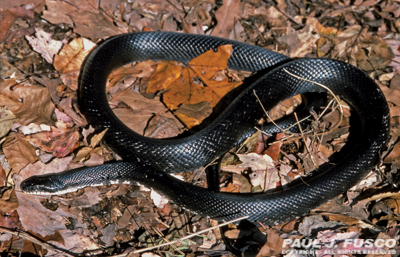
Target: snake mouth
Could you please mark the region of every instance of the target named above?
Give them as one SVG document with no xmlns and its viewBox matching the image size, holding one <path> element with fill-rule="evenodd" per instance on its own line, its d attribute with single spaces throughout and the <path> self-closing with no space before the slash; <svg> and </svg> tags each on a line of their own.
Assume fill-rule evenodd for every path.
<svg viewBox="0 0 400 257">
<path fill-rule="evenodd" d="M 47 174 L 49 175 L 35 176 L 31 177 L 21 182 L 21 183 L 20 187 L 22 191 L 29 194 L 48 195 L 60 194 L 61 191 L 66 191 L 60 188 L 63 188 L 63 184 L 53 175 L 55 174 Z"/>
</svg>

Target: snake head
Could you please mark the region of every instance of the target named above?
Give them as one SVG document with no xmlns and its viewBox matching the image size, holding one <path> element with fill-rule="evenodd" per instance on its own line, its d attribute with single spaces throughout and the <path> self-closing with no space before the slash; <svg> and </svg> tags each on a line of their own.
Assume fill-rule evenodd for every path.
<svg viewBox="0 0 400 257">
<path fill-rule="evenodd" d="M 63 183 L 53 174 L 45 174 L 47 175 L 35 176 L 29 177 L 29 178 L 21 182 L 21 183 L 20 187 L 23 192 L 30 194 L 46 195 L 50 194 L 54 195 L 55 194 L 60 194 L 64 193 L 63 190 L 59 190 L 63 187 Z"/>
</svg>

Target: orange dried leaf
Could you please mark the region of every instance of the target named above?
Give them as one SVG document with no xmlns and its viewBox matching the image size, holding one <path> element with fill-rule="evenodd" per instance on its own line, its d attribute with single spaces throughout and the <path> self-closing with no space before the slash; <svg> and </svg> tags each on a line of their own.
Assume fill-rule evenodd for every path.
<svg viewBox="0 0 400 257">
<path fill-rule="evenodd" d="M 214 106 L 220 99 L 210 88 L 206 87 L 199 83 L 194 81 L 193 78 L 195 75 L 193 71 L 189 69 L 185 69 L 182 73 L 182 76 L 176 80 L 171 85 L 168 92 L 164 93 L 163 98 L 164 102 L 170 110 L 174 110 L 178 108 L 182 104 L 195 104 L 206 101 L 210 102 L 210 106 Z"/>
<path fill-rule="evenodd" d="M 230 56 L 232 52 L 232 45 L 224 45 L 218 47 L 218 51 L 210 50 L 203 54 L 195 58 L 189 62 L 189 67 L 191 67 L 201 78 L 212 79 L 218 71 L 227 69 L 227 63 Z"/>
<path fill-rule="evenodd" d="M 151 75 L 146 92 L 147 93 L 155 93 L 159 91 L 167 88 L 178 78 L 179 78 L 182 72 L 182 66 L 178 65 L 173 62 L 169 61 L 164 61 L 166 62 L 162 62 L 157 65 L 157 70 Z"/>
<path fill-rule="evenodd" d="M 201 122 L 202 121 L 197 119 L 184 115 L 186 114 L 179 113 L 174 114 L 179 118 L 179 120 L 183 123 L 189 128 L 191 128 L 200 124 Z"/>
</svg>

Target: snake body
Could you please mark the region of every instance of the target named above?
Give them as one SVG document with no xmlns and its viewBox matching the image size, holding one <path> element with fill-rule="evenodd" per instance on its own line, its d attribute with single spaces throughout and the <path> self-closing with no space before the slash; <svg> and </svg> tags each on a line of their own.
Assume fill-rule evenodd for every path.
<svg viewBox="0 0 400 257">
<path fill-rule="evenodd" d="M 184 34 L 165 32 L 143 32 L 122 35 L 111 38 L 95 48 L 87 59 L 82 69 L 79 92 L 79 106 L 89 123 L 99 130 L 108 129 L 105 138 L 106 143 L 125 161 L 68 171 L 63 173 L 32 177 L 22 182 L 21 189 L 26 192 L 40 194 L 53 194 L 73 191 L 88 186 L 121 183 L 139 183 L 158 191 L 182 207 L 197 214 L 224 221 L 246 216 L 251 222 L 271 225 L 291 220 L 302 215 L 351 188 L 379 163 L 381 151 L 387 143 L 390 121 L 388 105 L 383 94 L 373 80 L 362 71 L 352 65 L 332 59 L 304 59 L 292 60 L 285 56 L 257 46 L 209 36 Z M 167 173 L 187 171 L 204 166 L 226 152 L 252 131 L 255 123 L 263 114 L 254 91 L 267 110 L 285 99 L 298 94 L 324 91 L 321 87 L 308 81 L 320 83 L 348 102 L 360 117 L 361 127 L 357 133 L 360 139 L 352 146 L 352 150 L 339 163 L 304 179 L 306 183 L 299 183 L 293 187 L 277 193 L 261 194 L 236 194 L 218 193 L 194 186 L 176 179 Z M 115 116 L 107 103 L 105 88 L 107 78 L 112 70 L 130 62 L 149 60 L 172 60 L 187 63 L 192 59 L 209 50 L 225 44 L 232 44 L 233 51 L 228 63 L 229 68 L 238 70 L 255 71 L 269 70 L 250 85 L 212 122 L 205 128 L 190 136 L 182 138 L 162 140 L 146 138 L 132 131 Z M 289 74 L 294 74 L 304 79 L 299 79 Z"/>
</svg>

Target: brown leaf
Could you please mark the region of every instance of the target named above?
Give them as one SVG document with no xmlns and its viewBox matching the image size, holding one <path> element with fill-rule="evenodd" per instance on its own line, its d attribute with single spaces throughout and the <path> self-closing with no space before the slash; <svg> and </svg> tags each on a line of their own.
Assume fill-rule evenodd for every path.
<svg viewBox="0 0 400 257">
<path fill-rule="evenodd" d="M 232 81 L 228 78 L 221 79 L 217 80 L 213 78 L 220 72 L 227 69 L 228 60 L 232 52 L 232 45 L 224 45 L 219 47 L 218 46 L 218 51 L 210 50 L 200 56 L 195 58 L 189 62 L 189 67 L 191 67 L 206 85 L 220 98 L 221 98 L 227 93 L 234 88 L 240 85 L 243 82 L 237 81 Z M 214 107 L 216 103 L 210 102 L 210 106 Z"/>
<path fill-rule="evenodd" d="M 195 58 L 189 62 L 189 67 L 192 69 L 185 69 L 182 73 L 182 77 L 174 81 L 168 89 L 168 92 L 164 93 L 164 102 L 170 109 L 175 110 L 182 104 L 189 105 L 196 105 L 206 101 L 210 103 L 210 107 L 214 107 L 223 96 L 232 89 L 241 84 L 241 82 L 230 82 L 228 78 L 226 78 L 221 81 L 217 81 L 212 78 L 220 71 L 227 69 L 227 62 L 230 56 L 233 46 L 227 45 L 219 47 L 217 52 L 211 50 Z M 190 113 L 182 113 L 180 110 L 177 115 L 189 128 L 199 124 L 207 116 L 204 113 L 199 115 L 198 111 L 196 114 L 201 119 L 187 115 Z M 201 79 L 208 86 L 204 86 L 193 79 L 197 74 Z"/>
<path fill-rule="evenodd" d="M 65 85 L 68 85 L 71 89 L 76 90 L 78 87 L 78 78 L 81 67 L 84 60 L 87 55 L 90 51 L 95 45 L 95 44 L 86 39 L 79 38 L 75 38 L 69 43 L 64 45 L 62 49 L 59 54 L 54 57 L 54 64 L 55 69 L 61 73 L 61 77 Z"/>
<path fill-rule="evenodd" d="M 287 54 L 291 57 L 303 57 L 310 53 L 314 47 L 316 42 L 320 35 L 313 34 L 314 26 L 311 24 L 307 24 L 304 28 L 298 31 L 292 30 L 294 29 L 289 28 L 286 34 L 282 36 L 277 39 L 280 44 L 284 46 L 288 50 Z"/>
<path fill-rule="evenodd" d="M 229 34 L 233 27 L 235 21 L 235 17 L 240 17 L 240 1 L 238 0 L 224 0 L 222 6 L 216 11 L 215 15 L 218 22 L 211 35 L 216 36 L 227 38 L 229 37 Z"/>
<path fill-rule="evenodd" d="M 76 101 L 76 95 L 74 94 L 69 94 L 67 97 L 62 99 L 59 105 L 62 108 L 63 112 L 67 114 L 73 121 L 77 126 L 82 127 L 86 125 L 87 125 L 87 123 L 84 117 L 79 113 L 77 113 L 78 107 Z"/>
<path fill-rule="evenodd" d="M 184 127 L 180 121 L 176 119 L 176 118 L 171 112 L 167 111 L 163 111 L 156 114 L 150 120 L 144 134 L 145 136 L 155 138 L 169 138 L 174 137 L 180 134 L 184 131 Z"/>
<path fill-rule="evenodd" d="M 121 121 L 130 128 L 138 133 L 143 135 L 144 131 L 147 126 L 149 120 L 156 114 L 161 112 L 166 109 L 164 105 L 160 102 L 159 97 L 153 99 L 149 99 L 142 96 L 139 92 L 131 90 L 126 90 L 120 94 L 112 100 L 112 104 L 117 104 L 120 102 L 122 102 L 132 108 L 131 109 L 125 108 L 117 108 L 113 109 L 114 112 Z"/>
<path fill-rule="evenodd" d="M 371 71 L 379 69 L 383 69 L 387 67 L 391 63 L 394 56 L 392 49 L 389 46 L 384 40 L 376 35 L 371 35 L 373 36 L 366 38 L 358 47 L 361 49 L 355 55 L 357 62 L 357 66 L 362 69 L 366 71 Z"/>
<path fill-rule="evenodd" d="M 73 12 L 73 11 L 77 10 L 76 6 L 67 3 L 62 1 L 48 0 L 46 0 L 46 7 L 47 7 L 43 12 L 42 18 L 54 24 L 63 23 L 70 24 L 73 22 L 68 14 Z"/>
<path fill-rule="evenodd" d="M 43 150 L 47 152 L 52 152 L 54 157 L 60 158 L 64 157 L 74 151 L 79 144 L 78 139 L 79 141 L 79 132 L 74 128 L 51 127 L 51 131 L 41 132 L 32 135 L 28 135 L 27 138 L 31 143 L 37 146 Z"/>
<path fill-rule="evenodd" d="M 17 120 L 17 119 L 11 111 L 5 109 L 5 107 L 0 107 L 0 139 L 4 137 L 10 130 L 12 126 Z"/>
<path fill-rule="evenodd" d="M 6 156 L 8 161 L 13 169 L 17 173 L 29 163 L 34 163 L 39 159 L 35 152 L 35 148 L 30 145 L 29 142 L 24 139 L 20 134 L 14 132 L 10 132 L 3 144 L 3 151 Z"/>
<path fill-rule="evenodd" d="M 276 136 L 276 141 L 263 152 L 263 154 L 269 155 L 272 160 L 277 161 L 280 154 L 280 149 L 283 144 L 283 141 L 280 140 L 284 138 L 287 136 L 283 133 L 278 133 Z"/>
<path fill-rule="evenodd" d="M 199 102 L 201 103 L 193 104 L 182 104 L 175 112 L 175 114 L 182 114 L 192 118 L 196 120 L 202 120 L 209 116 L 212 113 L 212 109 L 209 102 Z"/>
<path fill-rule="evenodd" d="M 16 117 L 19 118 L 18 123 L 22 125 L 29 125 L 30 123 L 51 125 L 55 123 L 51 119 L 55 106 L 51 101 L 51 97 L 47 88 L 35 85 L 29 86 L 25 86 L 17 83 L 11 79 L 0 84 L 0 105 L 7 106 L 7 109 L 13 112 Z"/>
<path fill-rule="evenodd" d="M 269 229 L 266 231 L 267 235 L 267 242 L 261 249 L 257 255 L 257 257 L 266 256 L 274 256 L 278 255 L 282 252 L 282 248 L 284 240 L 284 239 L 279 236 L 278 232 L 273 229 Z"/>
<path fill-rule="evenodd" d="M 157 71 L 153 73 L 149 81 L 146 93 L 154 93 L 165 89 L 168 91 L 163 94 L 163 101 L 170 110 L 175 110 L 184 105 L 181 109 L 176 111 L 176 116 L 189 128 L 199 124 L 210 112 L 210 108 L 196 108 L 204 105 L 204 102 L 209 102 L 209 107 L 214 107 L 225 94 L 242 83 L 238 81 L 232 81 L 224 75 L 221 78 L 219 71 L 227 69 L 227 63 L 232 51 L 232 45 L 219 46 L 217 52 L 211 50 L 193 59 L 189 63 L 189 68 L 182 69 L 182 67 L 171 62 L 163 62 L 157 66 Z M 206 85 L 201 84 L 202 80 Z M 192 110 L 188 110 L 189 105 Z"/>
<path fill-rule="evenodd" d="M 11 11 L 7 10 L 6 11 L 0 12 L 0 22 L 2 25 L 2 30 L 0 30 L 0 42 L 4 42 L 11 26 L 14 22 L 15 19 L 17 18 Z"/>
<path fill-rule="evenodd" d="M 10 212 L 14 213 L 13 211 L 19 206 L 18 200 L 16 196 L 14 188 L 11 188 L 2 193 L 0 200 L 1 212 L 4 213 Z M 15 215 L 4 215 L 6 216 L 0 215 L 0 226 L 6 227 L 9 228 L 20 228 L 20 224 L 18 219 L 18 215 L 15 213 Z"/>
<path fill-rule="evenodd" d="M 123 27 L 116 27 L 113 22 L 114 21 L 98 9 L 93 9 L 91 10 L 78 10 L 73 12 L 69 14 L 75 25 L 74 32 L 82 36 L 93 39 L 100 38 L 104 38 L 121 34 L 128 32 L 127 28 Z"/>
<path fill-rule="evenodd" d="M 2 199 L 0 199 L 0 204 L 1 202 L 2 210 L 1 208 L 2 215 L 0 215 L 0 227 L 8 228 L 9 229 L 13 229 L 17 230 L 18 229 L 22 229 L 21 227 L 21 223 L 19 222 L 19 218 L 18 214 L 16 210 L 12 210 L 18 207 L 18 202 L 14 191 L 13 195 L 14 201 L 14 205 L 16 204 L 15 208 L 11 209 L 9 207 L 10 204 L 6 202 Z M 3 203 L 7 204 L 5 208 L 3 208 Z M 15 190 L 11 189 L 8 191 L 13 191 Z"/>
</svg>

